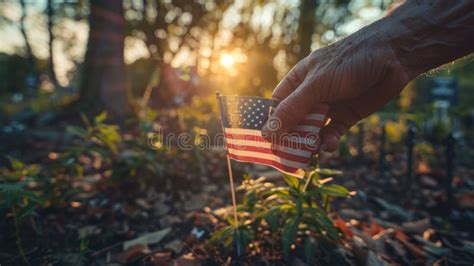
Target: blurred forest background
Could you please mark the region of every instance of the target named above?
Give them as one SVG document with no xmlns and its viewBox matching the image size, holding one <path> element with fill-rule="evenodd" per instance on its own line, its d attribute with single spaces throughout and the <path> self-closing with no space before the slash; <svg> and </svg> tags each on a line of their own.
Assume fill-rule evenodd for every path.
<svg viewBox="0 0 474 266">
<path fill-rule="evenodd" d="M 53 105 L 65 105 L 77 100 L 87 106 L 94 105 L 98 109 L 86 108 L 95 111 L 106 108 L 118 115 L 123 115 L 147 104 L 157 109 L 184 105 L 192 101 L 194 96 L 203 97 L 219 89 L 223 93 L 269 96 L 277 83 L 292 66 L 311 51 L 334 42 L 383 16 L 386 8 L 393 3 L 387 0 L 283 1 L 141 1 L 124 0 L 121 5 L 116 1 L 1 1 L 1 28 L 3 39 L 0 48 L 2 64 L 0 90 L 2 97 L 2 112 L 11 114 L 22 110 L 28 102 L 43 97 L 54 98 Z M 473 99 L 466 90 L 471 86 L 472 60 L 467 58 L 464 63 L 447 66 L 429 75 L 447 75 L 459 78 L 461 106 L 467 106 Z M 403 103 L 394 103 L 405 110 L 418 107 L 411 102 L 423 95 L 423 84 L 405 93 Z M 34 104 L 35 109 L 52 106 L 44 102 Z"/>
<path fill-rule="evenodd" d="M 330 44 L 384 16 L 394 0 L 285 0 L 265 1 L 235 0 L 2 0 L 0 4 L 0 199 L 2 223 L 0 262 L 10 265 L 33 261 L 34 265 L 49 262 L 74 265 L 91 262 L 107 254 L 114 243 L 138 236 L 143 232 L 166 228 L 189 221 L 191 211 L 218 207 L 229 201 L 224 151 L 219 150 L 204 151 L 200 150 L 186 151 L 165 147 L 155 132 L 190 132 L 195 136 L 220 132 L 215 93 L 270 97 L 274 87 L 293 65 L 312 51 Z M 361 182 L 359 168 L 375 181 L 377 175 L 388 176 L 385 188 L 394 189 L 393 200 L 403 206 L 418 209 L 432 208 L 441 211 L 436 192 L 446 188 L 445 174 L 439 174 L 446 162 L 435 160 L 444 156 L 445 137 L 455 137 L 460 147 L 458 165 L 468 165 L 473 159 L 472 143 L 474 110 L 474 64 L 472 55 L 425 74 L 410 83 L 400 97 L 353 129 L 337 153 L 323 156 L 322 163 L 351 172 L 345 180 L 350 188 L 381 196 L 388 192 L 375 182 Z M 413 169 L 413 176 L 432 176 L 411 186 L 416 192 L 426 182 L 437 189 L 419 196 L 427 197 L 408 204 L 397 196 L 396 180 Z M 462 188 L 456 200 L 462 207 L 453 220 L 474 221 L 474 213 L 462 208 L 473 208 L 471 190 Z M 415 146 L 416 164 L 406 163 L 405 139 L 412 126 L 418 130 L 413 136 L 421 137 Z M 267 169 L 245 165 L 235 167 L 239 179 L 245 171 L 253 176 L 269 173 Z M 473 181 L 461 181 L 473 177 L 472 169 L 465 167 L 449 183 L 474 185 Z M 448 97 L 442 101 L 432 92 L 437 85 L 448 89 Z M 187 248 L 168 247 L 178 258 Z M 119 262 L 136 262 L 136 257 L 127 253 Z M 190 233 L 186 225 L 176 235 L 183 238 Z M 167 245 L 176 241 L 168 236 Z M 188 181 L 197 185 L 188 188 Z M 78 219 L 69 220 L 69 214 Z M 424 213 L 420 217 L 433 215 Z"/>
</svg>

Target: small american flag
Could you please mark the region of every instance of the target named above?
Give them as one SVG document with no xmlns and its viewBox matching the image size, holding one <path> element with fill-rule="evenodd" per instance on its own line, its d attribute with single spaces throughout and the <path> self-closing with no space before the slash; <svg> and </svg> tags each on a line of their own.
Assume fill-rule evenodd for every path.
<svg viewBox="0 0 474 266">
<path fill-rule="evenodd" d="M 324 123 L 326 114 L 328 110 L 327 105 L 322 105 L 314 108 L 312 113 L 308 114 L 292 132 L 286 137 L 275 142 L 279 144 L 273 144 L 262 137 L 261 129 L 268 119 L 272 107 L 276 101 L 258 97 L 220 96 L 219 99 L 227 151 L 230 158 L 237 161 L 256 163 L 273 167 L 285 173 L 300 177 L 303 177 L 304 173 L 301 169 L 307 168 L 311 155 L 317 150 L 318 141 L 317 137 L 320 130 Z M 269 127 L 274 128 L 279 126 L 279 122 L 270 120 Z"/>
</svg>

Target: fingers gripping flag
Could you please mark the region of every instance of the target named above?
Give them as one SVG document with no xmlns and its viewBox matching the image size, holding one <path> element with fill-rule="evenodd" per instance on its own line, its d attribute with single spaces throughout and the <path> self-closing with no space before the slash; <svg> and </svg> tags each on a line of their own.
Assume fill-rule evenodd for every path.
<svg viewBox="0 0 474 266">
<path fill-rule="evenodd" d="M 219 96 L 219 102 L 221 111 L 227 152 L 230 158 L 237 161 L 261 164 L 273 167 L 285 173 L 291 174 L 296 176 L 303 177 L 303 169 L 307 167 L 311 156 L 317 150 L 319 132 L 324 124 L 325 119 L 328 109 L 327 105 L 322 105 L 317 107 L 301 121 L 299 125 L 293 129 L 290 133 L 272 142 L 268 141 L 262 137 L 261 129 L 268 119 L 274 100 L 257 97 L 225 96 Z M 280 121 L 271 119 L 268 126 L 272 129 L 276 129 L 281 126 Z"/>
</svg>

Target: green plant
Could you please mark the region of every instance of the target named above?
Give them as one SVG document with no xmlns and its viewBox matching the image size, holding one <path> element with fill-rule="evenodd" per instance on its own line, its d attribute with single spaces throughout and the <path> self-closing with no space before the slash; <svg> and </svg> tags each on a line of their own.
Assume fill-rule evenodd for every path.
<svg viewBox="0 0 474 266">
<path fill-rule="evenodd" d="M 63 150 L 49 158 L 53 161 L 45 161 L 42 168 L 35 164 L 27 164 L 10 157 L 10 168 L 0 169 L 0 210 L 5 209 L 8 216 L 12 218 L 15 229 L 16 242 L 18 251 L 24 263 L 29 264 L 21 243 L 20 228 L 23 220 L 28 217 L 33 224 L 33 218 L 37 211 L 53 206 L 66 206 L 67 201 L 74 200 L 83 191 L 75 185 L 76 181 L 86 175 L 100 174 L 112 171 L 112 176 L 124 176 L 129 177 L 147 175 L 152 176 L 162 171 L 164 165 L 160 160 L 157 150 L 150 149 L 147 145 L 147 140 L 143 135 L 137 138 L 133 138 L 123 141 L 117 125 L 106 123 L 107 114 L 103 112 L 92 120 L 83 117 L 85 126 L 69 126 L 66 131 L 75 136 L 71 144 L 65 146 Z M 81 242 L 80 249 L 87 250 L 87 242 Z M 138 181 L 143 183 L 141 177 Z"/>
<path fill-rule="evenodd" d="M 0 169 L 0 209 L 7 209 L 7 215 L 13 218 L 16 240 L 17 249 L 24 263 L 29 264 L 21 245 L 20 226 L 23 219 L 33 217 L 38 209 L 61 204 L 78 189 L 73 189 L 71 178 L 83 177 L 84 167 L 82 160 L 86 157 L 93 158 L 111 158 L 111 155 L 118 152 L 118 145 L 121 139 L 117 126 L 103 123 L 107 117 L 106 113 L 102 113 L 91 121 L 84 117 L 83 118 L 86 128 L 68 126 L 67 131 L 72 134 L 79 137 L 77 141 L 72 145 L 66 147 L 57 160 L 45 167 L 41 168 L 35 164 L 28 165 L 14 158 L 10 158 L 10 168 Z"/>
<path fill-rule="evenodd" d="M 307 173 L 303 179 L 284 174 L 283 178 L 287 186 L 278 186 L 271 182 L 267 182 L 264 177 L 254 180 L 246 178 L 238 189 L 245 192 L 243 202 L 238 208 L 238 217 L 242 223 L 238 228 L 231 214 L 228 218 L 229 225 L 218 230 L 211 238 L 211 242 L 220 245 L 226 253 L 237 250 L 250 252 L 257 255 L 262 246 L 267 246 L 274 250 L 278 250 L 287 260 L 292 250 L 299 250 L 304 256 L 308 263 L 312 263 L 318 250 L 333 247 L 341 240 L 342 234 L 334 225 L 328 214 L 330 210 L 330 198 L 335 197 L 349 197 L 352 193 L 342 186 L 328 183 L 333 179 L 327 176 L 341 175 L 340 171 L 318 168 Z"/>
<path fill-rule="evenodd" d="M 112 159 L 118 152 L 118 146 L 122 138 L 119 132 L 119 126 L 105 123 L 107 116 L 107 112 L 103 112 L 91 120 L 90 120 L 82 114 L 82 119 L 84 123 L 85 127 L 73 126 L 67 126 L 66 131 L 76 138 L 72 144 L 67 146 L 60 154 L 58 159 L 53 166 L 54 170 L 54 174 L 65 174 L 69 176 L 80 177 L 84 175 L 85 167 L 83 161 L 98 161 L 102 164 L 111 163 Z"/>
<path fill-rule="evenodd" d="M 112 163 L 113 174 L 112 175 L 113 180 L 122 180 L 123 178 L 140 177 L 138 181 L 142 187 L 146 185 L 147 178 L 152 179 L 162 175 L 164 170 L 164 165 L 163 158 L 160 157 L 161 153 L 164 149 L 163 148 L 153 149 L 147 145 L 145 137 L 143 137 L 137 140 L 128 140 L 124 142 L 125 147 L 123 152 Z"/>
<path fill-rule="evenodd" d="M 82 141 L 79 146 L 84 146 L 83 149 L 97 148 L 98 147 L 106 148 L 115 154 L 118 150 L 118 145 L 121 140 L 121 136 L 119 132 L 119 127 L 116 125 L 104 123 L 107 118 L 107 113 L 104 111 L 94 118 L 92 121 L 83 115 L 82 116 L 83 121 L 85 125 L 85 128 L 74 126 L 68 126 L 66 131 L 79 137 Z"/>
<path fill-rule="evenodd" d="M 44 203 L 44 199 L 33 192 L 28 186 L 32 182 L 34 182 L 38 175 L 40 170 L 37 165 L 28 165 L 18 160 L 10 158 L 11 169 L 2 169 L 0 177 L 0 209 L 4 209 L 8 210 L 9 214 L 13 219 L 15 229 L 16 245 L 20 256 L 24 263 L 29 265 L 29 264 L 21 243 L 20 230 L 20 224 L 23 219 L 34 215 L 38 207 Z"/>
<path fill-rule="evenodd" d="M 146 185 L 147 178 L 151 179 L 162 174 L 164 170 L 163 155 L 165 148 L 164 146 L 157 147 L 162 144 L 160 138 L 150 137 L 149 134 L 156 134 L 149 131 L 155 129 L 156 112 L 149 108 L 144 110 L 138 116 L 136 121 L 137 127 L 136 134 L 122 138 L 118 125 L 106 123 L 107 113 L 103 112 L 91 120 L 83 116 L 84 127 L 76 126 L 71 126 L 67 127 L 67 131 L 72 135 L 77 137 L 73 145 L 68 146 L 65 150 L 59 157 L 56 168 L 62 168 L 65 174 L 71 176 L 82 177 L 87 170 L 97 172 L 102 172 L 107 169 L 112 169 L 111 176 L 113 181 L 118 181 L 127 178 L 140 177 L 136 180 L 142 188 Z M 84 164 L 84 161 L 89 162 L 98 162 L 92 165 L 94 169 L 90 169 L 91 163 Z M 150 147 L 149 139 L 153 140 L 153 147 Z"/>
<path fill-rule="evenodd" d="M 162 135 L 160 134 L 161 126 L 157 121 L 158 113 L 152 109 L 147 107 L 140 109 L 135 120 L 128 121 L 137 125 L 137 137 L 127 139 L 123 141 L 120 155 L 112 162 L 113 173 L 112 178 L 115 180 L 120 180 L 124 178 L 135 177 L 140 177 L 137 181 L 141 187 L 146 186 L 148 181 L 155 180 L 157 176 L 162 176 L 164 171 L 165 165 L 164 160 L 167 147 L 164 145 Z"/>
</svg>

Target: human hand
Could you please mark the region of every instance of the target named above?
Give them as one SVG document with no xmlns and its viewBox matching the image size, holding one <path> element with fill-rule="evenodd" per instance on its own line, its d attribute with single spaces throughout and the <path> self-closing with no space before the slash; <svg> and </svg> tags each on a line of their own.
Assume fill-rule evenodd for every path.
<svg viewBox="0 0 474 266">
<path fill-rule="evenodd" d="M 280 102 L 268 121 L 278 120 L 279 128 L 269 128 L 267 123 L 262 129 L 262 135 L 273 142 L 297 125 L 313 106 L 322 103 L 329 103 L 329 124 L 321 131 L 322 143 L 321 148 L 326 151 L 333 151 L 337 149 L 340 139 L 355 123 L 373 113 L 399 94 L 408 82 L 420 74 L 473 52 L 474 34 L 474 2 L 469 0 L 453 1 L 406 1 L 395 9 L 386 17 L 331 45 L 313 52 L 298 63 L 293 68 L 274 90 L 273 99 Z"/>
<path fill-rule="evenodd" d="M 330 105 L 328 116 L 331 120 L 328 125 L 324 127 L 321 133 L 322 141 L 321 148 L 326 151 L 333 151 L 337 149 L 340 138 L 356 123 L 379 109 L 389 101 L 398 95 L 410 79 L 391 47 L 380 32 L 372 28 L 380 29 L 384 25 L 376 25 L 364 29 L 350 36 L 331 45 L 313 52 L 294 66 L 293 68 L 274 90 L 272 98 L 280 102 L 269 119 L 278 119 L 281 127 L 275 128 L 264 126 L 262 132 L 268 139 L 274 141 L 292 129 L 311 111 L 312 107 L 320 103 L 325 103 Z"/>
</svg>

